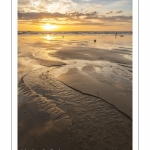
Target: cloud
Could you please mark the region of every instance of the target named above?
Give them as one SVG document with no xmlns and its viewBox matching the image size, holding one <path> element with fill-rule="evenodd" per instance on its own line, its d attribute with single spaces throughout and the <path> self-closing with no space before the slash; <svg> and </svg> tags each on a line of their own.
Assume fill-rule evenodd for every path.
<svg viewBox="0 0 150 150">
<path fill-rule="evenodd" d="M 102 17 L 101 19 L 102 21 L 113 22 L 131 22 L 132 20 L 132 16 L 112 16 L 108 17 Z"/>
<path fill-rule="evenodd" d="M 115 14 L 122 13 L 122 11 L 118 11 L 114 12 L 112 11 L 110 11 L 105 14 L 110 14 L 114 13 Z"/>
<path fill-rule="evenodd" d="M 118 13 L 122 13 L 122 11 L 116 11 L 115 13 L 117 14 Z"/>
<path fill-rule="evenodd" d="M 109 23 L 113 24 L 116 22 L 124 22 L 131 23 L 132 21 L 132 16 L 109 16 L 101 15 L 95 11 L 94 12 L 86 13 L 78 13 L 80 12 L 68 13 L 64 14 L 60 13 L 43 13 L 45 12 L 37 13 L 32 13 L 30 12 L 26 13 L 18 12 L 18 20 L 20 21 L 24 21 L 22 20 L 29 22 L 44 23 L 48 21 L 48 22 L 52 24 L 63 25 L 94 25 L 111 24 Z"/>
<path fill-rule="evenodd" d="M 77 3 L 76 3 L 71 0 L 44 0 L 19 0 L 18 3 L 18 9 L 19 11 L 30 12 L 45 12 L 48 11 L 46 12 L 56 13 L 54 12 L 67 13 L 65 12 L 69 10 L 69 9 L 77 6 Z"/>
<path fill-rule="evenodd" d="M 18 5 L 26 5 L 31 4 L 31 0 L 18 0 Z"/>
<path fill-rule="evenodd" d="M 19 11 L 18 14 L 18 20 L 38 20 L 46 18 L 56 18 L 54 19 L 59 18 L 63 18 L 68 16 L 65 14 L 57 13 L 59 12 L 53 13 L 47 13 L 43 12 L 39 13 L 35 12 L 29 12 L 23 13 Z"/>
<path fill-rule="evenodd" d="M 72 19 L 70 18 L 80 17 L 78 18 L 82 17 L 81 18 L 89 17 L 93 18 L 91 17 L 96 17 L 98 14 L 96 11 L 84 13 L 77 12 L 71 13 L 66 13 L 66 14 L 55 12 L 56 13 L 41 12 L 26 12 L 18 11 L 18 20 L 34 20 L 38 19 L 38 20 L 46 18 L 56 18 L 54 19 L 61 18 L 68 18 Z"/>
<path fill-rule="evenodd" d="M 81 0 L 87 2 L 91 1 L 93 0 Z"/>
<path fill-rule="evenodd" d="M 110 14 L 114 12 L 112 11 L 110 11 L 105 14 Z"/>
</svg>

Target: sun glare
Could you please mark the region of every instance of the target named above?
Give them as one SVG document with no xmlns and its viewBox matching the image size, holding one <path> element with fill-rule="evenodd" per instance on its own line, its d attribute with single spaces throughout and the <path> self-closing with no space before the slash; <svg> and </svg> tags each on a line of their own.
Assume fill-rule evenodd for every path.
<svg viewBox="0 0 150 150">
<path fill-rule="evenodd" d="M 56 25 L 51 25 L 47 23 L 48 24 L 46 24 L 42 26 L 44 28 L 42 29 L 48 30 L 52 30 L 56 28 Z"/>
</svg>

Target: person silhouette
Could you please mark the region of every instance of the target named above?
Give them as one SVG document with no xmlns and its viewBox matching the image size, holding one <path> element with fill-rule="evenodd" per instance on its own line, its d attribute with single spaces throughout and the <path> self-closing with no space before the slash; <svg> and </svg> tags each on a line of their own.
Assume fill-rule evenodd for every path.
<svg viewBox="0 0 150 150">
<path fill-rule="evenodd" d="M 117 31 L 115 34 L 115 39 L 117 36 Z"/>
</svg>

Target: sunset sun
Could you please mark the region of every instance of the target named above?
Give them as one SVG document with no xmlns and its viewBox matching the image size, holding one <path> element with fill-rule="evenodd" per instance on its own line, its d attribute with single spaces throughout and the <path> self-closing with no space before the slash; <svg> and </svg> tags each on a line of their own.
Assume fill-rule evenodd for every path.
<svg viewBox="0 0 150 150">
<path fill-rule="evenodd" d="M 58 27 L 55 26 L 57 25 L 51 25 L 48 23 L 44 25 L 41 27 L 45 30 L 52 30 Z"/>
</svg>

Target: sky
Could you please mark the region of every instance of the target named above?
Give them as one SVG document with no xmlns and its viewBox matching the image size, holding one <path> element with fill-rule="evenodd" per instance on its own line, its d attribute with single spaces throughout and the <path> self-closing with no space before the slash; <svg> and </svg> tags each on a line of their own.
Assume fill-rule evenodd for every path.
<svg viewBox="0 0 150 150">
<path fill-rule="evenodd" d="M 132 31 L 132 0 L 18 0 L 18 31 Z"/>
</svg>

